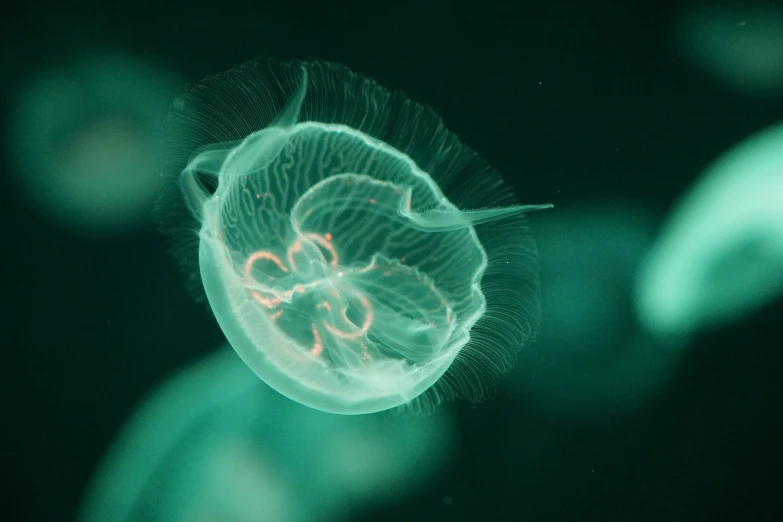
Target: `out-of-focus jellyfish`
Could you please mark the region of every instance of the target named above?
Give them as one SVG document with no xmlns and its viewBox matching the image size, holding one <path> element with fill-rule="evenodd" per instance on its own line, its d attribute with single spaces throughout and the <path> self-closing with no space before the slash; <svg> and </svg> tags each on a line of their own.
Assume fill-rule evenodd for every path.
<svg viewBox="0 0 783 522">
<path fill-rule="evenodd" d="M 696 5 L 686 5 L 680 13 L 675 25 L 675 41 L 681 52 L 689 61 L 726 86 L 744 94 L 757 95 L 783 93 L 783 7 L 770 2 L 727 2 L 723 0 L 712 0 Z"/>
<path fill-rule="evenodd" d="M 167 112 L 179 87 L 175 76 L 131 55 L 117 53 L 84 57 L 43 71 L 22 84 L 12 106 L 12 122 L 8 130 L 7 148 L 20 189 L 35 209 L 50 220 L 75 231 L 100 234 L 122 232 L 150 222 L 151 213 L 160 190 L 161 128 Z"/>
<path fill-rule="evenodd" d="M 641 321 L 656 335 L 685 335 L 702 329 L 719 326 L 751 312 L 778 296 L 783 290 L 783 124 L 778 124 L 750 137 L 719 157 L 674 206 L 653 248 L 646 259 L 637 281 L 636 304 Z"/>
<path fill-rule="evenodd" d="M 98 467 L 85 496 L 79 519 L 83 522 L 201 522 L 219 520 L 227 522 L 341 520 L 376 502 L 391 501 L 425 483 L 447 459 L 453 446 L 453 424 L 444 410 L 432 416 L 403 419 L 381 416 L 344 417 L 317 412 L 281 397 L 264 385 L 228 347 L 175 376 L 164 384 L 132 417 Z"/>
<path fill-rule="evenodd" d="M 542 265 L 541 273 L 543 322 L 536 343 L 524 351 L 518 366 L 507 382 L 506 390 L 529 406 L 550 417 L 566 421 L 596 420 L 631 411 L 641 406 L 663 388 L 676 366 L 680 351 L 657 342 L 638 327 L 633 311 L 633 282 L 636 269 L 653 237 L 652 221 L 644 211 L 617 202 L 560 209 L 556 213 L 537 216 L 536 227 Z"/>
<path fill-rule="evenodd" d="M 260 378 L 288 397 L 316 409 L 343 414 L 372 413 L 408 403 L 433 387 L 419 408 L 459 395 L 479 399 L 534 331 L 539 317 L 536 253 L 522 214 L 548 205 L 520 206 L 499 175 L 448 131 L 435 112 L 340 65 L 317 61 L 285 63 L 258 59 L 196 85 L 177 102 L 172 118 L 175 164 L 184 201 L 173 198 L 163 204 L 164 220 L 182 231 L 175 206 L 184 205 L 197 220 L 200 275 L 212 309 L 231 345 Z M 185 248 L 186 263 L 197 256 Z"/>
</svg>

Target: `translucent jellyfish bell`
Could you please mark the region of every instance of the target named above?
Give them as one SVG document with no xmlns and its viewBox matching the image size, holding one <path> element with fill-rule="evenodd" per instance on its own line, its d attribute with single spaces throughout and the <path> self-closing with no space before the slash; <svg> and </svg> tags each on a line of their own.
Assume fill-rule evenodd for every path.
<svg viewBox="0 0 783 522">
<path fill-rule="evenodd" d="M 247 367 L 228 347 L 176 373 L 155 390 L 129 419 L 99 465 L 85 493 L 78 520 L 85 522 L 205 522 L 210 521 L 253 522 L 264 521 L 295 522 L 311 520 L 343 520 L 377 503 L 397 501 L 415 491 L 435 475 L 449 459 L 454 446 L 455 427 L 446 408 L 430 416 L 401 419 L 388 416 L 339 416 L 313 411 L 272 392 Z"/>
<path fill-rule="evenodd" d="M 371 413 L 408 403 L 440 381 L 427 403 L 462 394 L 477 399 L 498 374 L 505 370 L 537 325 L 538 299 L 535 250 L 526 228 L 523 213 L 548 206 L 520 206 L 495 172 L 445 128 L 436 113 L 339 65 L 316 61 L 283 63 L 260 59 L 196 85 L 179 101 L 172 120 L 179 137 L 176 150 L 191 153 L 179 177 L 185 205 L 199 222 L 199 269 L 209 303 L 229 342 L 256 374 L 281 393 L 313 408 L 343 414 Z M 450 367 L 454 378 L 440 379 Z"/>
<path fill-rule="evenodd" d="M 614 417 L 635 410 L 657 396 L 678 368 L 683 351 L 681 343 L 664 343 L 640 329 L 633 311 L 632 300 L 634 275 L 654 236 L 653 220 L 637 202 L 600 201 L 558 210 L 539 217 L 536 221 L 537 237 L 541 257 L 542 305 L 544 320 L 534 346 L 524 351 L 519 365 L 505 383 L 512 395 L 550 418 L 566 422 L 593 422 Z"/>
<path fill-rule="evenodd" d="M 653 333 L 664 336 L 688 334 L 701 329 L 722 324 L 740 317 L 775 298 L 783 291 L 783 163 L 783 124 L 777 124 L 747 139 L 717 159 L 679 201 L 666 222 L 637 279 L 636 304 L 640 318 Z"/>
<path fill-rule="evenodd" d="M 42 71 L 24 83 L 12 102 L 13 112 L 8 130 L 8 153 L 19 188 L 32 206 L 45 217 L 76 232 L 91 234 L 116 234 L 148 225 L 155 202 L 160 192 L 160 131 L 169 106 L 180 84 L 175 75 L 135 56 L 112 52 L 83 56 Z"/>
<path fill-rule="evenodd" d="M 783 89 L 783 10 L 779 3 L 760 1 L 728 2 L 719 0 L 710 0 L 700 3 L 684 3 L 680 10 L 674 28 L 675 42 L 684 56 L 696 66 L 719 82 L 741 94 L 779 96 Z"/>
</svg>

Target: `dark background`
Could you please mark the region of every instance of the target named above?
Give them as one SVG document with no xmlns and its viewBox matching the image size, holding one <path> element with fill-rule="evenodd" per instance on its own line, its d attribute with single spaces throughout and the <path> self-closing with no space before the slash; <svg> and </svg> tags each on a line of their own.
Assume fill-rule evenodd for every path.
<svg viewBox="0 0 783 522">
<path fill-rule="evenodd" d="M 537 3 L 443 1 L 405 2 L 256 2 L 249 4 L 93 0 L 52 4 L 21 3 L 4 15 L 1 24 L 4 80 L 0 86 L 5 101 L 21 79 L 56 61 L 68 49 L 124 48 L 173 67 L 191 82 L 260 54 L 286 58 L 319 57 L 343 63 L 436 108 L 448 126 L 502 172 L 523 202 L 579 203 L 617 198 L 644 203 L 662 219 L 667 208 L 703 167 L 734 142 L 783 117 L 781 97 L 745 97 L 720 85 L 685 62 L 672 45 L 672 25 L 681 2 L 647 2 L 624 7 L 608 2 L 554 1 Z M 656 400 L 636 411 L 608 421 L 564 425 L 527 411 L 504 395 L 479 406 L 456 405 L 460 432 L 458 453 L 438 480 L 391 509 L 366 513 L 365 520 L 783 520 L 783 450 L 781 322 L 783 303 L 779 300 L 744 321 L 697 337 L 677 374 Z M 40 218 L 18 195 L 6 156 L 1 161 L 3 369 L 2 463 L 3 520 L 71 521 L 91 472 L 126 417 L 150 389 L 176 368 L 214 349 L 224 339 L 218 327 L 190 297 L 164 238 L 151 226 L 129 235 L 96 239 L 70 233 Z M 536 455 L 534 440 L 546 440 L 556 451 Z M 4 121 L 12 108 L 3 103 L 1 116 Z"/>
</svg>

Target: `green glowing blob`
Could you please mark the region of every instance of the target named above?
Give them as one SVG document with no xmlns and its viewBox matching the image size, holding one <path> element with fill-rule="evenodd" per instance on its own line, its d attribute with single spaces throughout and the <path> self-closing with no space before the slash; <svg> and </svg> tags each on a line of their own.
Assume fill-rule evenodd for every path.
<svg viewBox="0 0 783 522">
<path fill-rule="evenodd" d="M 477 400 L 535 330 L 538 314 L 535 250 L 526 228 L 523 213 L 549 206 L 520 206 L 495 172 L 445 128 L 434 112 L 341 66 L 317 61 L 284 63 L 265 60 L 252 62 L 205 82 L 184 95 L 172 119 L 181 138 L 176 149 L 190 154 L 179 177 L 185 206 L 199 223 L 199 271 L 211 307 L 231 345 L 260 378 L 288 397 L 316 409 L 343 414 L 371 413 L 409 403 L 435 384 L 441 384 L 415 406 L 424 407 L 460 394 Z"/>
<path fill-rule="evenodd" d="M 167 110 L 179 87 L 179 82 L 174 75 L 134 56 L 120 53 L 102 53 L 63 62 L 24 81 L 13 101 L 13 109 L 7 144 L 13 173 L 24 196 L 37 211 L 57 224 L 81 233 L 100 234 L 118 233 L 149 224 L 153 207 L 160 191 L 161 129 Z"/>
<path fill-rule="evenodd" d="M 86 492 L 79 518 L 81 522 L 203 522 L 221 520 L 236 522 L 330 520 L 341 520 L 369 505 L 392 501 L 415 490 L 443 465 L 453 450 L 454 429 L 450 417 L 443 412 L 431 416 L 402 419 L 385 416 L 338 416 L 314 411 L 282 397 L 266 387 L 228 347 L 169 378 L 132 416 L 100 464 Z"/>
<path fill-rule="evenodd" d="M 610 418 L 636 409 L 657 395 L 677 368 L 682 351 L 679 346 L 664 344 L 640 329 L 633 312 L 633 288 L 634 274 L 654 236 L 653 220 L 635 205 L 612 202 L 599 202 L 559 210 L 555 213 L 537 216 L 537 236 L 542 263 L 542 308 L 544 319 L 535 345 L 523 352 L 520 363 L 507 382 L 509 392 L 540 413 L 560 421 L 581 422 Z"/>
<path fill-rule="evenodd" d="M 684 56 L 710 76 L 727 87 L 743 95 L 766 95 L 779 96 L 783 91 L 783 8 L 777 2 L 755 1 L 732 2 L 723 0 L 711 0 L 705 3 L 683 3 L 674 25 L 674 40 Z"/>
<path fill-rule="evenodd" d="M 715 327 L 738 318 L 769 302 L 783 291 L 783 151 L 783 124 L 779 124 L 752 136 L 717 159 L 678 202 L 664 226 L 638 277 L 636 303 L 640 318 L 653 333 L 660 335 L 685 335 L 703 328 Z"/>
</svg>

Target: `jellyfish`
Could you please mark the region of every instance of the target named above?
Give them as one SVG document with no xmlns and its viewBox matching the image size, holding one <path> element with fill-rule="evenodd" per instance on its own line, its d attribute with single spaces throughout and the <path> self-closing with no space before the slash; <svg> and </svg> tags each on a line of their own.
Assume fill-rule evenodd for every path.
<svg viewBox="0 0 783 522">
<path fill-rule="evenodd" d="M 117 234 L 150 224 L 152 212 L 160 191 L 160 172 L 161 149 L 159 137 L 168 107 L 178 89 L 179 82 L 173 73 L 136 56 L 119 52 L 105 52 L 94 55 L 83 55 L 43 70 L 23 83 L 13 102 L 13 109 L 8 130 L 7 145 L 13 173 L 22 194 L 36 211 L 53 222 L 77 233 L 95 235 Z"/>
<path fill-rule="evenodd" d="M 295 502 L 293 487 L 288 478 L 278 472 L 270 451 L 255 434 L 254 427 L 266 403 L 257 379 L 247 379 L 247 368 L 232 357 L 226 357 L 228 350 L 219 350 L 181 370 L 161 384 L 129 419 L 99 464 L 86 490 L 79 512 L 78 521 L 89 522 L 111 520 L 119 522 L 147 521 L 268 520 L 303 521 L 311 518 L 303 504 Z"/>
<path fill-rule="evenodd" d="M 220 520 L 236 522 L 267 520 L 290 522 L 313 520 L 343 520 L 377 503 L 398 500 L 418 488 L 439 471 L 453 452 L 454 424 L 446 408 L 426 417 L 341 416 L 318 412 L 288 400 L 266 387 L 229 347 L 223 347 L 186 367 L 164 381 L 128 420 L 98 466 L 85 493 L 78 519 L 83 522 L 165 522 L 194 522 Z"/>
<path fill-rule="evenodd" d="M 637 204 L 603 201 L 596 201 L 560 209 L 557 213 L 543 215 L 537 221 L 537 242 L 540 247 L 543 322 L 535 345 L 524 352 L 523 360 L 505 382 L 509 394 L 545 416 L 565 422 L 592 422 L 633 411 L 655 397 L 665 386 L 678 368 L 683 351 L 679 343 L 665 342 L 650 335 L 641 328 L 632 310 L 634 273 L 654 238 L 653 219 Z"/>
<path fill-rule="evenodd" d="M 187 209 L 198 230 L 198 266 L 206 298 L 229 343 L 260 378 L 283 395 L 315 409 L 342 414 L 372 413 L 415 402 L 421 409 L 459 395 L 479 399 L 533 333 L 539 316 L 536 253 L 523 214 L 549 205 L 520 205 L 497 173 L 446 129 L 435 112 L 338 64 L 314 60 L 287 62 L 259 59 L 197 84 L 176 102 L 172 118 L 174 161 L 180 192 L 178 207 Z M 185 249 L 187 258 L 196 257 L 192 249 Z M 187 229 L 175 221 L 175 230 Z"/>
<path fill-rule="evenodd" d="M 783 146 L 783 124 L 777 124 L 757 133 L 734 147 L 716 159 L 675 205 L 663 226 L 659 236 L 643 264 L 636 281 L 636 306 L 639 317 L 651 332 L 660 336 L 682 336 L 727 324 L 748 314 L 775 299 L 783 290 Z"/>
<path fill-rule="evenodd" d="M 711 0 L 707 2 L 693 5 L 689 4 L 682 8 L 674 27 L 674 40 L 680 51 L 690 62 L 718 82 L 743 95 L 761 96 L 766 95 L 779 96 L 783 88 L 783 7 L 773 2 L 750 1 L 741 3 Z"/>
</svg>

